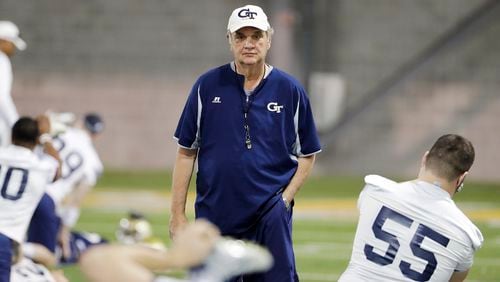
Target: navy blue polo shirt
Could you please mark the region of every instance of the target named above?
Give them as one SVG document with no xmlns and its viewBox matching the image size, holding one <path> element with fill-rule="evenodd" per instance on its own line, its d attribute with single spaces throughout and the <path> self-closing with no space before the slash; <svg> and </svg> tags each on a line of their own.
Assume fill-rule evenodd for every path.
<svg viewBox="0 0 500 282">
<path fill-rule="evenodd" d="M 263 80 L 250 96 L 246 95 L 243 88 L 244 77 L 236 73 L 233 62 L 211 70 L 201 76 L 193 86 L 180 119 L 174 136 L 178 141 L 179 146 L 198 150 L 197 194 L 195 209 L 197 218 L 206 218 L 218 226 L 225 235 L 242 233 L 252 226 L 264 212 L 262 208 L 289 183 L 297 168 L 297 158 L 318 153 L 321 149 L 308 98 L 304 89 L 293 77 L 275 68 L 268 66 Z M 247 125 L 252 149 L 247 149 L 245 124 Z"/>
</svg>

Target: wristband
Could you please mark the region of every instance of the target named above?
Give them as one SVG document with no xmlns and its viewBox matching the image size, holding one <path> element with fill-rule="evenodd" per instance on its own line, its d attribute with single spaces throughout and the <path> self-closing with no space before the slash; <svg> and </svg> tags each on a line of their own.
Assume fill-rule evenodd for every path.
<svg viewBox="0 0 500 282">
<path fill-rule="evenodd" d="M 22 244 L 22 254 L 27 257 L 31 259 L 35 258 L 36 256 L 36 251 L 34 243 L 30 243 L 26 242 Z"/>
<path fill-rule="evenodd" d="M 51 142 L 52 140 L 52 136 L 48 133 L 44 133 L 39 136 L 39 143 L 43 145 L 44 144 L 48 142 Z"/>
</svg>

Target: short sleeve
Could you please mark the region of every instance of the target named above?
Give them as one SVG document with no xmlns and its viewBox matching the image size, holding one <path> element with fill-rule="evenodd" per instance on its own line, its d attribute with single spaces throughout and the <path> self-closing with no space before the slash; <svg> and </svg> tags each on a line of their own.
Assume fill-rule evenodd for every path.
<svg viewBox="0 0 500 282">
<path fill-rule="evenodd" d="M 200 123 L 202 104 L 201 106 L 200 89 L 200 81 L 198 80 L 193 87 L 191 91 L 187 100 L 180 118 L 175 132 L 174 137 L 178 142 L 179 146 L 190 149 L 196 149 L 199 147 L 200 131 Z"/>
<path fill-rule="evenodd" d="M 296 154 L 299 156 L 305 156 L 310 155 L 321 152 L 321 147 L 315 124 L 310 103 L 304 89 L 300 87 L 297 89 L 299 97 L 298 102 L 298 109 L 296 112 L 295 120 L 297 127 L 297 131 L 298 137 Z"/>
</svg>

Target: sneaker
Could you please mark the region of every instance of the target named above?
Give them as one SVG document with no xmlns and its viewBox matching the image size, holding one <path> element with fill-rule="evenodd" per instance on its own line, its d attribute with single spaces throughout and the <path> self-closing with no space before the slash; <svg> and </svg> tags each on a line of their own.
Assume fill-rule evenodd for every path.
<svg viewBox="0 0 500 282">
<path fill-rule="evenodd" d="M 191 273 L 190 281 L 195 282 L 222 282 L 244 274 L 259 272 L 263 272 L 269 270 L 273 264 L 273 258 L 269 251 L 255 243 L 227 238 L 223 238 L 216 243 L 212 253 L 208 257 L 202 267 Z"/>
</svg>

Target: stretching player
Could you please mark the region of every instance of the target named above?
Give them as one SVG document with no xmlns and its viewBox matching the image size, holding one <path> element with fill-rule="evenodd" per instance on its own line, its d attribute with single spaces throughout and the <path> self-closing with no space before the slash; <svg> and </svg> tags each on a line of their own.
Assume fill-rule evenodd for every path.
<svg viewBox="0 0 500 282">
<path fill-rule="evenodd" d="M 473 146 L 470 141 L 458 135 L 449 134 L 440 137 L 423 157 L 417 179 L 412 181 L 397 183 L 377 175 L 365 176 L 366 185 L 359 197 L 358 204 L 360 215 L 351 258 L 348 268 L 340 278 L 340 282 L 365 281 L 464 281 L 472 264 L 474 253 L 482 245 L 483 239 L 481 232 L 458 208 L 451 198 L 461 190 L 466 176 L 473 163 L 475 154 Z"/>
<path fill-rule="evenodd" d="M 235 240 L 220 237 L 219 230 L 209 222 L 203 220 L 199 220 L 184 227 L 175 238 L 170 249 L 166 250 L 161 250 L 140 245 L 102 245 L 91 248 L 82 255 L 80 262 L 82 272 L 86 275 L 89 281 L 96 282 L 121 281 L 141 282 L 180 281 L 181 280 L 164 277 L 155 277 L 154 273 L 174 269 L 184 269 L 197 266 L 201 264 L 205 264 L 203 275 L 193 277 L 188 281 L 209 282 L 222 282 L 232 277 L 246 273 L 265 271 L 271 267 L 273 260 L 269 252 L 256 244 Z"/>
<path fill-rule="evenodd" d="M 103 166 L 93 145 L 93 139 L 103 131 L 103 120 L 96 114 L 88 114 L 84 117 L 82 126 L 67 128 L 65 132 L 54 138 L 53 143 L 60 155 L 63 162 L 62 169 L 62 178 L 47 187 L 47 192 L 42 198 L 33 216 L 28 233 L 28 242 L 38 243 L 43 245 L 55 254 L 58 240 L 61 246 L 63 257 L 67 260 L 72 257 L 71 250 L 71 240 L 80 238 L 79 234 L 71 234 L 70 230 L 75 224 L 79 216 L 81 203 L 85 195 L 96 183 L 98 178 L 102 172 Z"/>
<path fill-rule="evenodd" d="M 14 125 L 12 129 L 12 145 L 0 149 L 0 185 L 1 189 L 0 200 L 0 282 L 6 282 L 10 281 L 11 264 L 13 259 L 14 249 L 19 247 L 23 240 L 30 220 L 38 202 L 44 193 L 47 184 L 55 179 L 59 164 L 56 159 L 47 155 L 41 157 L 36 155 L 33 151 L 38 143 L 46 141 L 40 139 L 40 133 L 45 133 L 49 131 L 46 123 L 37 121 L 28 117 L 21 117 Z"/>
</svg>

